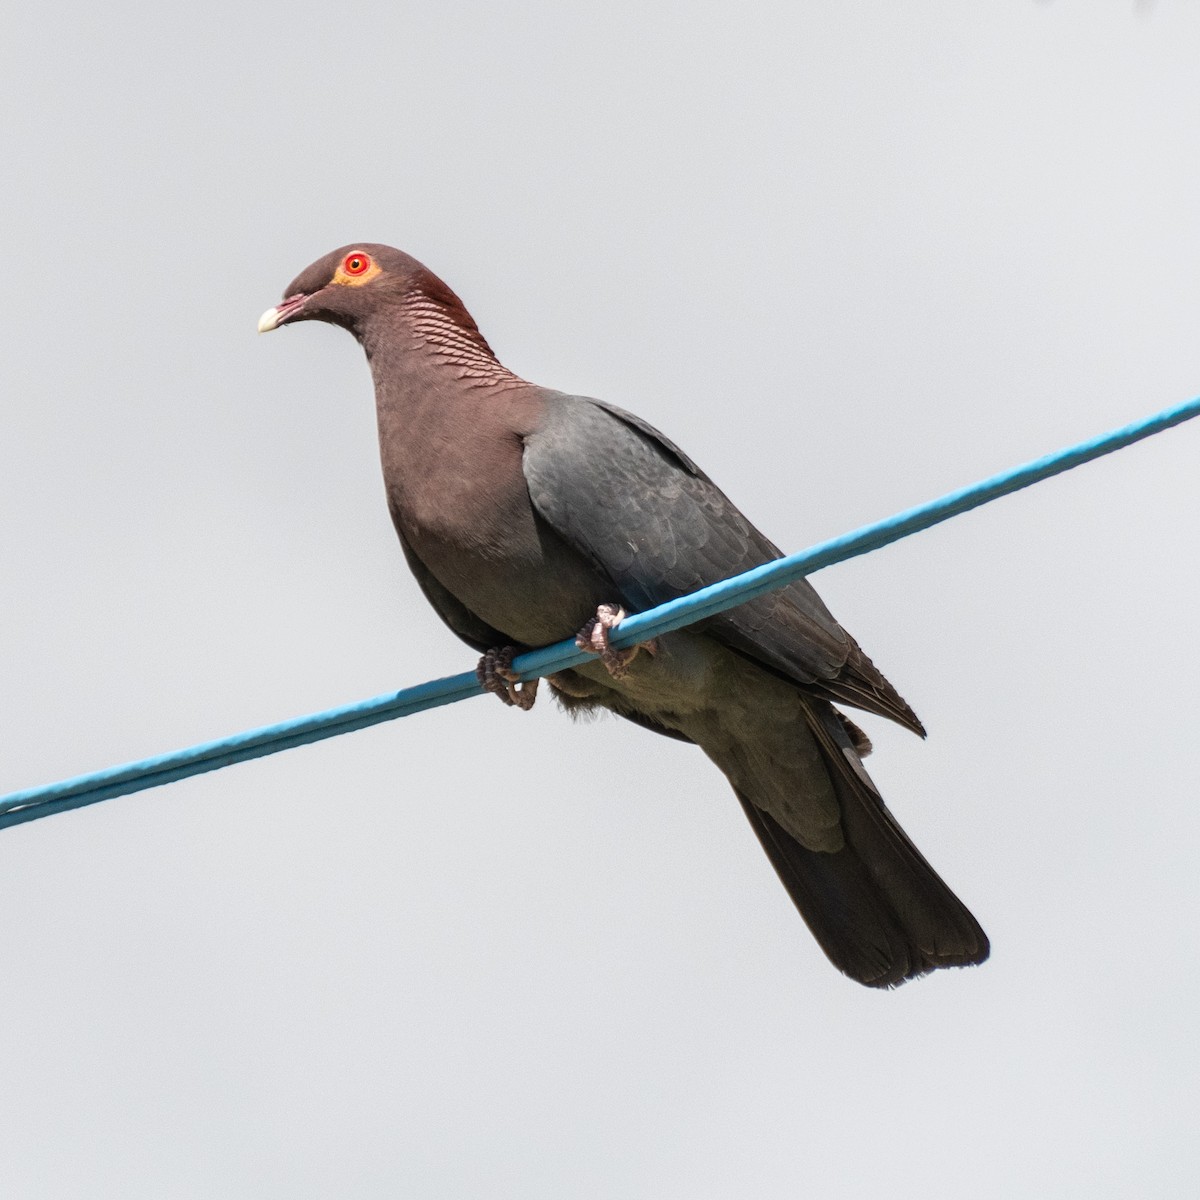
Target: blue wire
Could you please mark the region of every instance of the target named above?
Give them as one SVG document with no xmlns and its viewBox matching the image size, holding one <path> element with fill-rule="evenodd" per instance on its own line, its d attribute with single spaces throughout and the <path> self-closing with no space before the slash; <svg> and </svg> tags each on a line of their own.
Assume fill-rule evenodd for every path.
<svg viewBox="0 0 1200 1200">
<path fill-rule="evenodd" d="M 1106 434 L 1020 466 L 888 518 L 623 620 L 612 636 L 612 644 L 621 648 L 688 625 L 782 586 L 822 568 L 871 551 L 1035 483 L 1122 448 L 1200 415 L 1199 397 Z M 482 694 L 473 671 L 425 683 L 393 693 L 52 784 L 12 793 L 0 799 L 0 829 L 214 770 Z M 524 679 L 535 678 L 581 664 L 593 657 L 567 641 L 517 657 L 513 665 Z"/>
</svg>

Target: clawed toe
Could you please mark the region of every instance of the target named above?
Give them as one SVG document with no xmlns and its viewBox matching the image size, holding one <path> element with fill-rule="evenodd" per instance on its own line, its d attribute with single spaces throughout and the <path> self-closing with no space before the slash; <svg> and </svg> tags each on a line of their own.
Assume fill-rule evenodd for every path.
<svg viewBox="0 0 1200 1200">
<path fill-rule="evenodd" d="M 652 640 L 624 649 L 616 649 L 610 645 L 609 634 L 627 615 L 622 606 L 614 603 L 606 603 L 598 606 L 594 617 L 590 618 L 575 636 L 575 644 L 580 649 L 596 654 L 611 676 L 616 679 L 626 677 L 631 663 L 642 649 L 652 656 L 657 650 L 656 643 Z"/>
<path fill-rule="evenodd" d="M 514 647 L 491 648 L 481 657 L 476 669 L 476 675 L 482 688 L 500 698 L 503 703 L 527 711 L 533 707 L 536 697 L 539 680 L 535 678 L 521 684 L 520 675 L 511 669 L 515 652 Z"/>
</svg>

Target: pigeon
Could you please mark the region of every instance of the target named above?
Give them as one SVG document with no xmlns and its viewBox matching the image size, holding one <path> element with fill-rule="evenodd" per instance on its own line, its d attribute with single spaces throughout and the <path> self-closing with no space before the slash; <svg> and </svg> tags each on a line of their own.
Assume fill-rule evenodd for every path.
<svg viewBox="0 0 1200 1200">
<path fill-rule="evenodd" d="M 925 731 L 915 714 L 803 579 L 680 630 L 623 650 L 610 645 L 611 630 L 625 617 L 782 556 L 778 548 L 758 531 L 686 452 L 642 418 L 606 402 L 536 386 L 502 366 L 455 292 L 416 259 L 385 244 L 355 243 L 329 253 L 301 272 L 259 322 L 260 333 L 311 319 L 342 326 L 363 346 L 373 376 L 383 476 L 389 510 L 403 553 L 426 598 L 451 630 L 479 653 L 479 683 L 509 706 L 525 710 L 535 702 L 539 680 L 521 682 L 512 669 L 514 655 L 571 637 L 592 655 L 584 665 L 547 676 L 548 690 L 571 715 L 607 710 L 654 733 L 694 744 L 723 772 L 785 888 L 829 960 L 848 977 L 870 987 L 891 988 L 938 968 L 982 963 L 989 955 L 989 941 L 976 919 L 929 865 L 889 811 L 862 763 L 872 744 L 838 704 L 889 718 L 922 737 Z"/>
</svg>

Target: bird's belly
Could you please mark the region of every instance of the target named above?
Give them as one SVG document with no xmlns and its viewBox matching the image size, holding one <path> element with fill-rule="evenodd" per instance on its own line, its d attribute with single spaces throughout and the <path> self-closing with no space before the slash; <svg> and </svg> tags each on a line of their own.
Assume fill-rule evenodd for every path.
<svg viewBox="0 0 1200 1200">
<path fill-rule="evenodd" d="M 655 654 L 639 653 L 622 679 L 613 679 L 600 663 L 591 663 L 571 671 L 566 694 L 624 713 L 648 717 L 658 724 L 685 734 L 713 760 L 737 788 L 811 850 L 837 851 L 843 844 L 839 805 L 819 748 L 807 724 L 806 703 L 801 691 L 704 634 L 685 629 L 659 637 Z"/>
<path fill-rule="evenodd" d="M 619 599 L 596 571 L 549 530 L 538 530 L 538 536 L 514 536 L 510 528 L 502 538 L 479 538 L 467 543 L 447 540 L 428 531 L 405 532 L 413 550 L 438 581 L 477 617 L 502 633 L 514 644 L 535 647 L 572 637 L 603 602 Z"/>
</svg>

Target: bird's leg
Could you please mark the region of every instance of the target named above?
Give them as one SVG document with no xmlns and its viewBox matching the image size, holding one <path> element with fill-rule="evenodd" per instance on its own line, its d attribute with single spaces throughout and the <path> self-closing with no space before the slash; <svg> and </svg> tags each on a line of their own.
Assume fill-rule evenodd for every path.
<svg viewBox="0 0 1200 1200">
<path fill-rule="evenodd" d="M 527 711 L 533 707 L 536 697 L 539 680 L 535 678 L 522 684 L 518 674 L 512 670 L 512 663 L 515 653 L 514 647 L 508 647 L 489 649 L 480 659 L 476 669 L 476 675 L 483 689 L 498 696 L 506 704 Z"/>
<path fill-rule="evenodd" d="M 652 639 L 625 649 L 615 649 L 609 644 L 609 631 L 628 615 L 620 604 L 606 603 L 598 606 L 594 617 L 590 618 L 574 638 L 577 648 L 595 653 L 613 678 L 620 679 L 626 675 L 630 665 L 642 649 L 652 656 L 657 652 L 657 643 Z"/>
</svg>

